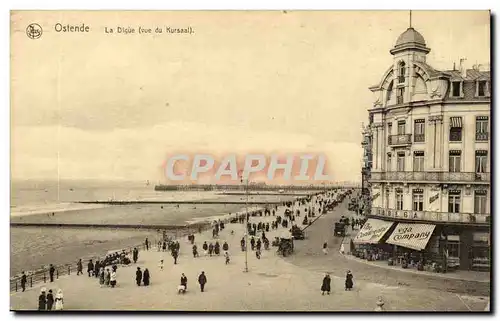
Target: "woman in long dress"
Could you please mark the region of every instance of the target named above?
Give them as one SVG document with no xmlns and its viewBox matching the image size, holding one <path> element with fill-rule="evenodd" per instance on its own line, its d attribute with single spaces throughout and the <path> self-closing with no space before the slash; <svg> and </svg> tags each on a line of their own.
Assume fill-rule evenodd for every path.
<svg viewBox="0 0 500 321">
<path fill-rule="evenodd" d="M 55 310 L 63 310 L 64 301 L 63 297 L 63 293 L 61 289 L 59 289 L 56 295 L 55 300 Z"/>
<path fill-rule="evenodd" d="M 353 276 L 351 272 L 352 271 L 347 271 L 345 283 L 345 290 L 351 290 L 353 286 Z"/>
<path fill-rule="evenodd" d="M 330 295 L 331 285 L 331 279 L 329 275 L 327 273 L 323 279 L 321 288 L 322 294 L 323 296 L 326 291 L 328 295 Z"/>
</svg>

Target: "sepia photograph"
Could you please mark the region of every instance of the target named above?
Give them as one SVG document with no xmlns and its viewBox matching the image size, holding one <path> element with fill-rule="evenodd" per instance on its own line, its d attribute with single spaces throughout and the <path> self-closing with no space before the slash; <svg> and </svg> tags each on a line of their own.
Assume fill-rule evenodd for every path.
<svg viewBox="0 0 500 321">
<path fill-rule="evenodd" d="M 214 11 L 10 10 L 10 18 L 10 272 L 10 312 L 37 311 L 60 313 L 71 311 L 314 312 L 490 312 L 492 272 L 492 88 L 491 64 L 492 14 L 487 10 L 440 11 L 422 10 L 308 10 Z"/>
</svg>

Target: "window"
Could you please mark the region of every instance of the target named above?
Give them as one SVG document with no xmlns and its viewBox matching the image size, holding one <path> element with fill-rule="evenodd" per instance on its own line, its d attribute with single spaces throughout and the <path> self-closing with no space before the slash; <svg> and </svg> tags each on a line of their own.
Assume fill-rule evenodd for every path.
<svg viewBox="0 0 500 321">
<path fill-rule="evenodd" d="M 413 171 L 418 172 L 423 172 L 424 170 L 424 152 L 422 151 L 416 151 L 414 152 L 413 167 Z"/>
<path fill-rule="evenodd" d="M 476 190 L 474 194 L 474 213 L 478 214 L 487 213 L 487 208 L 486 210 L 487 202 L 487 192 L 482 190 Z"/>
<path fill-rule="evenodd" d="M 448 212 L 453 213 L 459 213 L 460 211 L 460 206 L 461 200 L 460 191 L 456 190 L 451 190 L 450 192 L 449 190 L 448 203 Z"/>
<path fill-rule="evenodd" d="M 459 258 L 460 256 L 460 239 L 458 235 L 448 235 L 447 240 L 447 244 L 446 248 L 448 252 L 448 258 Z"/>
<path fill-rule="evenodd" d="M 459 142 L 462 141 L 462 117 L 450 117 L 450 135 L 449 140 L 451 141 L 455 141 Z"/>
<path fill-rule="evenodd" d="M 391 171 L 392 165 L 392 158 L 391 154 L 387 154 L 387 162 L 386 171 Z"/>
<path fill-rule="evenodd" d="M 405 121 L 398 121 L 397 134 L 400 135 L 404 135 L 405 133 L 405 129 L 406 125 Z"/>
<path fill-rule="evenodd" d="M 405 70 L 406 72 L 405 66 L 405 62 L 401 61 L 399 64 L 399 68 L 398 73 L 399 71 L 398 78 L 398 83 L 404 83 L 405 81 Z"/>
<path fill-rule="evenodd" d="M 423 190 L 419 189 L 415 189 L 414 191 L 413 189 L 412 202 L 413 204 L 412 209 L 415 211 L 423 211 Z"/>
<path fill-rule="evenodd" d="M 450 150 L 449 155 L 449 172 L 460 172 L 461 170 L 461 151 L 455 150 Z"/>
<path fill-rule="evenodd" d="M 475 169 L 476 173 L 486 173 L 487 167 L 487 151 L 485 150 L 477 150 L 475 153 Z"/>
<path fill-rule="evenodd" d="M 403 210 L 403 193 L 402 189 L 396 189 L 396 210 Z"/>
<path fill-rule="evenodd" d="M 397 156 L 397 171 L 401 171 L 399 172 L 405 171 L 405 154 L 403 153 L 398 153 Z"/>
<path fill-rule="evenodd" d="M 390 101 L 392 95 L 393 87 L 393 81 L 391 81 L 388 87 L 387 92 L 386 101 Z"/>
<path fill-rule="evenodd" d="M 398 88 L 397 91 L 397 104 L 402 104 L 404 100 L 403 101 L 404 92 L 405 92 L 404 88 Z"/>
<path fill-rule="evenodd" d="M 476 140 L 479 141 L 487 141 L 489 136 L 488 129 L 488 123 L 489 117 L 487 116 L 477 116 L 476 119 Z"/>
<path fill-rule="evenodd" d="M 486 85 L 487 85 L 486 81 L 478 81 L 477 86 L 477 96 L 482 97 L 486 96 Z"/>
<path fill-rule="evenodd" d="M 423 119 L 416 119 L 414 123 L 414 142 L 424 142 L 425 140 L 425 120 Z"/>
<path fill-rule="evenodd" d="M 387 126 L 388 135 L 391 135 L 392 133 L 392 122 L 390 122 L 387 124 L 388 128 Z"/>
<path fill-rule="evenodd" d="M 460 97 L 461 95 L 461 82 L 459 81 L 456 81 L 452 82 L 452 96 L 455 97 Z"/>
<path fill-rule="evenodd" d="M 388 208 L 389 208 L 389 197 L 390 197 L 389 193 L 390 193 L 388 189 L 386 189 L 385 192 L 385 207 Z"/>
</svg>

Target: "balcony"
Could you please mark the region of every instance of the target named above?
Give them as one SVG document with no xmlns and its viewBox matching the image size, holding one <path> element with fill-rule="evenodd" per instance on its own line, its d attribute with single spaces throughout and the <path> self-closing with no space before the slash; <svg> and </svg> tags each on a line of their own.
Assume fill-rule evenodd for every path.
<svg viewBox="0 0 500 321">
<path fill-rule="evenodd" d="M 411 134 L 400 134 L 398 135 L 390 135 L 388 138 L 388 145 L 392 146 L 401 145 L 410 145 L 411 143 Z"/>
<path fill-rule="evenodd" d="M 398 76 L 398 83 L 400 84 L 405 83 L 405 76 Z"/>
<path fill-rule="evenodd" d="M 476 141 L 488 141 L 489 137 L 489 133 L 485 132 L 476 132 Z"/>
<path fill-rule="evenodd" d="M 368 215 L 374 216 L 413 221 L 424 221 L 440 223 L 450 223 L 471 224 L 490 225 L 490 214 L 484 213 L 479 214 L 471 213 L 455 213 L 443 212 L 423 211 L 401 210 L 397 210 L 378 207 L 372 207 L 371 213 Z"/>
<path fill-rule="evenodd" d="M 415 134 L 414 137 L 414 142 L 425 142 L 425 134 Z"/>
<path fill-rule="evenodd" d="M 443 182 L 490 182 L 490 173 L 461 172 L 409 172 L 411 171 L 401 172 L 396 171 L 394 172 L 372 172 L 371 177 L 371 181 L 400 181 L 404 182 L 409 181 Z"/>
<path fill-rule="evenodd" d="M 398 104 L 403 104 L 403 96 L 397 96 L 396 99 L 397 97 L 396 102 Z"/>
</svg>

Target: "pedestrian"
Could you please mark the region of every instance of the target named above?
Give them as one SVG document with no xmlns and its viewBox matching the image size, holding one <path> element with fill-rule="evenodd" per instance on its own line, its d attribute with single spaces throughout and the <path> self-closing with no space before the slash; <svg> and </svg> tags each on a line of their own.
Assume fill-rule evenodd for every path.
<svg viewBox="0 0 500 321">
<path fill-rule="evenodd" d="M 331 279 L 328 273 L 327 273 L 323 279 L 321 288 L 322 294 L 323 295 L 324 295 L 326 291 L 328 295 L 330 295 L 331 285 Z"/>
<path fill-rule="evenodd" d="M 48 311 L 52 310 L 52 308 L 54 304 L 54 297 L 51 289 L 50 288 L 46 297 L 47 306 L 46 310 Z"/>
<path fill-rule="evenodd" d="M 133 258 L 134 264 L 137 263 L 138 257 L 138 249 L 135 247 L 133 250 Z"/>
<path fill-rule="evenodd" d="M 216 255 L 220 255 L 220 245 L 218 241 L 215 243 L 214 250 L 214 254 Z"/>
<path fill-rule="evenodd" d="M 223 246 L 222 247 L 223 251 L 228 251 L 229 247 L 227 243 L 228 242 L 224 242 Z"/>
<path fill-rule="evenodd" d="M 147 268 L 144 270 L 143 277 L 143 282 L 144 286 L 149 286 L 150 282 L 150 274 L 148 269 Z"/>
<path fill-rule="evenodd" d="M 47 300 L 46 299 L 46 289 L 44 288 L 42 288 L 38 300 L 38 310 L 41 311 L 45 311 L 46 309 Z"/>
<path fill-rule="evenodd" d="M 105 286 L 107 286 L 107 288 L 110 284 L 110 275 L 111 277 L 110 273 L 109 268 L 106 269 L 105 278 Z"/>
<path fill-rule="evenodd" d="M 261 253 L 260 249 L 258 249 L 255 251 L 257 259 L 259 259 L 259 261 L 261 257 Z"/>
<path fill-rule="evenodd" d="M 162 260 L 164 259 L 160 260 L 159 266 L 160 270 L 163 270 L 164 264 L 164 260 Z"/>
<path fill-rule="evenodd" d="M 243 237 L 240 242 L 241 247 L 241 251 L 244 252 L 245 250 L 245 240 Z"/>
<path fill-rule="evenodd" d="M 250 242 L 251 244 L 251 250 L 253 251 L 255 248 L 255 240 L 253 236 L 252 237 Z"/>
<path fill-rule="evenodd" d="M 204 251 L 204 254 L 206 257 L 208 249 L 208 245 L 206 241 L 205 241 L 202 246 L 202 247 Z"/>
<path fill-rule="evenodd" d="M 228 251 L 225 251 L 224 255 L 225 257 L 225 262 L 226 266 L 228 263 L 229 265 L 230 259 Z"/>
<path fill-rule="evenodd" d="M 325 255 L 329 254 L 328 253 L 328 246 L 326 240 L 323 245 L 323 249 L 322 250 Z"/>
<path fill-rule="evenodd" d="M 137 286 L 140 286 L 141 284 L 142 276 L 142 272 L 140 268 L 141 267 L 137 267 L 136 274 L 136 282 Z"/>
<path fill-rule="evenodd" d="M 193 257 L 195 258 L 200 256 L 199 255 L 197 250 L 197 246 L 195 243 L 192 248 Z"/>
<path fill-rule="evenodd" d="M 54 268 L 53 264 L 50 264 L 49 272 L 50 282 L 53 282 L 54 280 L 55 266 Z"/>
<path fill-rule="evenodd" d="M 177 262 L 178 256 L 178 251 L 177 249 L 173 249 L 172 251 L 172 255 L 174 259 L 174 263 L 176 266 Z"/>
<path fill-rule="evenodd" d="M 201 292 L 204 292 L 204 289 L 207 282 L 207 279 L 205 274 L 204 271 L 202 271 L 198 278 L 198 281 L 200 285 Z"/>
<path fill-rule="evenodd" d="M 211 258 L 214 248 L 214 247 L 212 243 L 211 242 L 208 248 L 209 255 Z"/>
<path fill-rule="evenodd" d="M 345 290 L 351 290 L 353 286 L 353 276 L 351 272 L 352 271 L 347 271 L 345 283 Z"/>
<path fill-rule="evenodd" d="M 114 267 L 110 275 L 110 284 L 113 289 L 116 286 L 117 282 L 117 277 L 116 270 Z"/>
<path fill-rule="evenodd" d="M 261 249 L 262 243 L 260 238 L 259 238 L 256 243 L 256 247 L 259 252 Z"/>
<path fill-rule="evenodd" d="M 78 259 L 80 260 L 77 263 L 77 276 L 81 274 L 83 274 L 83 266 L 82 259 Z"/>
<path fill-rule="evenodd" d="M 27 281 L 27 277 L 24 271 L 22 273 L 21 280 L 21 284 L 22 292 L 25 292 L 26 285 Z"/>
<path fill-rule="evenodd" d="M 182 273 L 180 281 L 180 284 L 184 287 L 184 291 L 188 290 L 187 289 L 187 284 L 188 280 L 184 273 Z"/>
<path fill-rule="evenodd" d="M 104 267 L 101 267 L 99 273 L 99 281 L 100 287 L 103 287 L 105 282 L 105 272 Z"/>
<path fill-rule="evenodd" d="M 55 310 L 63 310 L 64 301 L 63 297 L 63 293 L 61 289 L 59 289 L 56 295 L 55 300 Z"/>
<path fill-rule="evenodd" d="M 145 246 L 147 252 L 149 249 L 149 241 L 147 237 L 145 240 Z"/>
<path fill-rule="evenodd" d="M 88 271 L 88 277 L 91 277 L 94 269 L 94 265 L 92 261 L 93 260 L 89 260 L 88 267 L 87 273 Z"/>
<path fill-rule="evenodd" d="M 166 252 L 167 248 L 167 244 L 164 240 L 162 246 L 162 251 L 165 252 Z"/>
<path fill-rule="evenodd" d="M 99 276 L 99 272 L 101 263 L 100 263 L 99 259 L 97 259 L 94 265 L 94 270 L 93 274 L 97 279 Z"/>
</svg>

